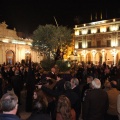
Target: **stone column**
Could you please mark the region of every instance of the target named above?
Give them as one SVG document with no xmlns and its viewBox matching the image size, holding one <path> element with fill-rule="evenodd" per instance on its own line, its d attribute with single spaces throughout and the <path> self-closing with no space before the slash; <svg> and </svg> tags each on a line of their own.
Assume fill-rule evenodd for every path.
<svg viewBox="0 0 120 120">
<path fill-rule="evenodd" d="M 102 56 L 102 65 L 105 61 L 105 50 L 103 49 L 101 50 Z"/>
<path fill-rule="evenodd" d="M 116 65 L 116 56 L 118 52 L 118 50 L 114 49 L 113 50 L 112 48 L 111 53 L 113 56 L 113 65 Z"/>
<path fill-rule="evenodd" d="M 96 50 L 92 50 L 91 53 L 92 51 L 92 59 L 94 65 L 95 63 L 95 56 L 97 52 Z"/>
</svg>

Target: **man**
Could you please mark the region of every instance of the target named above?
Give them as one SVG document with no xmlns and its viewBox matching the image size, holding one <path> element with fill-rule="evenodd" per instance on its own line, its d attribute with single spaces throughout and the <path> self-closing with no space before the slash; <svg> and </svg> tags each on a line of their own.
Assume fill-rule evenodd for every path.
<svg viewBox="0 0 120 120">
<path fill-rule="evenodd" d="M 64 86 L 65 80 L 63 79 L 61 74 L 57 74 L 56 77 L 57 75 L 56 83 L 53 89 L 59 92 L 63 93 L 65 89 L 64 90 Z"/>
<path fill-rule="evenodd" d="M 19 71 L 17 70 L 15 70 L 15 75 L 13 76 L 11 81 L 13 89 L 18 98 L 18 102 L 20 106 L 21 102 L 20 101 L 21 97 L 20 99 L 21 95 L 22 83 L 21 77 L 19 75 Z"/>
<path fill-rule="evenodd" d="M 79 117 L 81 113 L 81 93 L 80 89 L 79 80 L 77 78 L 73 78 L 69 81 L 71 82 L 71 87 L 74 93 L 75 92 L 77 94 L 79 99 L 77 100 L 74 106 L 74 108 L 76 112 L 76 120 L 79 120 Z"/>
<path fill-rule="evenodd" d="M 55 67 L 52 67 L 50 72 L 48 73 L 48 77 L 49 77 L 56 80 L 56 71 Z"/>
<path fill-rule="evenodd" d="M 93 79 L 93 77 L 92 76 L 88 76 L 87 79 L 87 83 L 83 86 L 81 94 L 81 99 L 83 103 L 87 90 L 89 91 L 90 88 L 91 90 L 91 83 Z"/>
<path fill-rule="evenodd" d="M 106 120 L 118 120 L 118 116 L 117 105 L 117 98 L 120 93 L 119 89 L 118 91 L 117 88 L 117 82 L 114 80 L 113 79 L 110 83 L 111 88 L 109 88 L 111 89 L 107 91 L 108 96 L 109 100 L 109 106 L 106 117 Z"/>
<path fill-rule="evenodd" d="M 102 90 L 101 87 L 101 83 L 99 79 L 95 78 L 91 83 L 92 90 L 91 88 L 90 92 L 88 92 L 83 103 L 82 110 L 82 114 L 83 120 L 104 120 L 104 118 L 108 108 L 108 96 L 106 92 L 107 91 Z"/>
<path fill-rule="evenodd" d="M 7 93 L 3 95 L 0 102 L 1 106 L 1 110 L 4 112 L 1 114 L 0 115 L 0 120 L 20 120 L 20 118 L 16 115 L 18 108 L 18 99 L 16 95 L 11 93 Z"/>
</svg>

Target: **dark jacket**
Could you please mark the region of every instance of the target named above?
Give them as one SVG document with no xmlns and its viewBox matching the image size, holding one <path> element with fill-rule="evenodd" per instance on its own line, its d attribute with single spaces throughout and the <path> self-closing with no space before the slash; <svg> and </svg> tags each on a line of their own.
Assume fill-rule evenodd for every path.
<svg viewBox="0 0 120 120">
<path fill-rule="evenodd" d="M 31 114 L 31 116 L 26 120 L 52 120 L 49 114 L 41 113 L 37 113 L 35 112 Z"/>
<path fill-rule="evenodd" d="M 0 120 L 19 120 L 21 119 L 17 116 L 12 114 L 0 114 Z"/>
<path fill-rule="evenodd" d="M 105 91 L 101 89 L 92 89 L 91 91 L 87 93 L 85 100 L 83 103 L 83 104 L 82 108 L 83 107 L 82 111 L 83 115 L 81 116 L 83 116 L 83 120 L 104 120 L 104 115 L 106 114 L 109 104 L 108 100 L 108 96 L 106 92 L 107 91 Z"/>
</svg>

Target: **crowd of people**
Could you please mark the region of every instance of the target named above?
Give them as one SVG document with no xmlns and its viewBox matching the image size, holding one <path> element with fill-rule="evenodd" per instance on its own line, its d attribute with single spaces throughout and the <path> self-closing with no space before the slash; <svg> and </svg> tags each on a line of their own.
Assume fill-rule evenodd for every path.
<svg viewBox="0 0 120 120">
<path fill-rule="evenodd" d="M 75 63 L 71 65 L 69 72 L 65 73 L 61 73 L 58 66 L 54 65 L 49 72 L 45 72 L 43 68 L 39 64 L 30 62 L 27 64 L 23 64 L 17 63 L 14 65 L 5 65 L 7 64 L 0 65 L 0 105 L 1 109 L 0 120 L 4 119 L 5 120 L 19 120 L 20 118 L 18 105 L 21 105 L 21 91 L 24 90 L 26 91 L 26 97 L 25 102 L 26 100 L 25 108 L 26 112 L 31 112 L 31 114 L 27 120 L 37 120 L 41 119 L 50 120 L 79 120 L 79 118 L 86 120 L 120 120 L 120 66 L 118 65 L 114 66 L 114 65 L 109 66 L 104 63 L 100 65 L 95 65 L 91 63 L 87 64 L 79 64 L 79 65 Z M 12 93 L 8 91 L 14 91 Z"/>
</svg>

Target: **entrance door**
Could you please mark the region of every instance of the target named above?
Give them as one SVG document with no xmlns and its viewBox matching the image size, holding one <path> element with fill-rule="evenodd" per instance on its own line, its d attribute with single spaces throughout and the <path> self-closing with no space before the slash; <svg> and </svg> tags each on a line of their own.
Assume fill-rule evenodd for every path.
<svg viewBox="0 0 120 120">
<path fill-rule="evenodd" d="M 13 51 L 10 50 L 6 52 L 6 64 L 14 64 L 14 55 Z"/>
<path fill-rule="evenodd" d="M 27 64 L 28 64 L 31 59 L 31 54 L 30 53 L 26 53 L 25 56 L 25 60 Z"/>
</svg>

